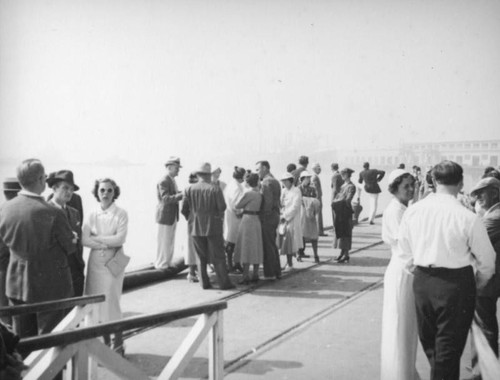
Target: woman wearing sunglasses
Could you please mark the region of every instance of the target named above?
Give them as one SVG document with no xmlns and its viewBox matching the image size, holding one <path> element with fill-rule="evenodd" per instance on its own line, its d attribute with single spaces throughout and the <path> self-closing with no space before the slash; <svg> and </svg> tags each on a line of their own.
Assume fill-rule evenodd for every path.
<svg viewBox="0 0 500 380">
<path fill-rule="evenodd" d="M 121 319 L 120 297 L 121 297 L 125 268 L 116 270 L 116 265 L 113 269 L 109 264 L 110 260 L 119 256 L 126 257 L 123 253 L 123 245 L 126 239 L 128 220 L 127 212 L 115 205 L 115 200 L 120 196 L 120 189 L 114 180 L 107 178 L 96 180 L 93 193 L 100 206 L 89 214 L 84 224 L 82 234 L 82 244 L 90 249 L 85 288 L 85 294 L 105 294 L 105 302 L 99 304 L 98 322 L 106 322 Z M 116 333 L 113 342 L 113 348 L 123 355 L 124 351 L 121 333 Z M 105 337 L 105 344 L 111 344 L 109 337 Z"/>
</svg>

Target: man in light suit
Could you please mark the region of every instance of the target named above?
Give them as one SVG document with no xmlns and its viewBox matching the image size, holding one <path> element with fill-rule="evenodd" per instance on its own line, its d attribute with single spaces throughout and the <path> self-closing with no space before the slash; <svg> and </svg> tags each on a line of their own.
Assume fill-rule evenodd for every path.
<svg viewBox="0 0 500 380">
<path fill-rule="evenodd" d="M 497 316 L 497 301 L 500 296 L 500 180 L 492 177 L 488 177 L 480 180 L 472 190 L 471 194 L 476 200 L 477 209 L 486 228 L 491 243 L 496 253 L 495 270 L 494 275 L 483 289 L 478 290 L 476 297 L 475 315 L 475 319 L 478 325 L 484 334 L 491 348 L 498 358 L 499 352 L 499 347 L 498 343 L 499 331 Z M 472 356 L 472 363 L 474 379 L 481 379 L 476 366 L 478 358 L 476 349 L 473 345 Z"/>
<path fill-rule="evenodd" d="M 175 244 L 175 234 L 177 222 L 179 218 L 179 203 L 182 199 L 182 194 L 178 189 L 175 178 L 178 174 L 181 167 L 179 157 L 170 157 L 165 166 L 167 170 L 167 174 L 160 181 L 157 186 L 157 192 L 158 202 L 156 214 L 156 221 L 158 225 L 158 242 L 157 257 L 154 266 L 158 269 L 165 269 L 172 266 L 172 262 Z"/>
<path fill-rule="evenodd" d="M 41 195 L 45 188 L 45 171 L 41 162 L 36 159 L 29 159 L 22 162 L 17 169 L 17 176 L 22 188 L 17 197 L 3 204 L 0 208 L 0 244 L 8 247 L 10 251 L 10 257 L 7 275 L 7 295 L 11 304 L 16 305 L 33 303 L 66 298 L 73 296 L 73 289 L 67 256 L 76 250 L 76 241 L 64 213 L 60 210 L 48 204 Z M 64 315 L 64 311 L 40 312 L 35 315 L 25 315 L 14 317 L 14 329 L 19 336 L 24 337 L 50 332 Z"/>
<path fill-rule="evenodd" d="M 192 225 L 191 234 L 196 252 L 200 260 L 199 269 L 203 289 L 208 289 L 212 288 L 207 272 L 207 263 L 213 263 L 219 283 L 219 287 L 223 290 L 235 288 L 228 276 L 225 261 L 225 257 L 223 231 L 223 221 L 226 205 L 221 188 L 211 183 L 211 178 L 212 172 L 210 163 L 203 163 L 196 172 L 198 178 L 198 182 L 192 185 L 185 190 L 185 202 L 183 206 L 183 213 L 187 218 L 192 211 Z"/>
<path fill-rule="evenodd" d="M 82 296 L 84 287 L 84 271 L 85 263 L 83 259 L 83 248 L 81 243 L 82 229 L 80 214 L 77 209 L 71 207 L 68 203 L 74 196 L 73 192 L 78 190 L 79 188 L 74 181 L 72 172 L 68 170 L 61 170 L 57 172 L 50 173 L 46 181 L 48 186 L 53 189 L 53 194 L 48 202 L 63 211 L 77 240 L 77 248 L 74 254 L 69 255 L 68 258 L 75 296 Z"/>
</svg>

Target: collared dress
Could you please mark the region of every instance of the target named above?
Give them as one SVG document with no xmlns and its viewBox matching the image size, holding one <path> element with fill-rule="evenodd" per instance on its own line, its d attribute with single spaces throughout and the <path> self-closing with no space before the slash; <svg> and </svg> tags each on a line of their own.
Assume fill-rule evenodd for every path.
<svg viewBox="0 0 500 380">
<path fill-rule="evenodd" d="M 402 252 L 398 246 L 398 234 L 400 222 L 407 207 L 393 197 L 383 214 L 382 229 L 382 240 L 391 247 L 391 259 L 384 276 L 384 288 L 381 347 L 381 379 L 392 380 L 406 379 L 411 380 L 420 379 L 415 366 L 418 338 L 414 296 L 412 287 L 413 283 L 413 275 L 406 270 L 406 266 L 411 256 Z"/>
<path fill-rule="evenodd" d="M 262 200 L 262 196 L 259 191 L 250 189 L 245 192 L 241 198 L 236 204 L 236 209 L 243 209 L 244 211 L 239 228 L 235 248 L 235 261 L 244 264 L 263 264 L 263 247 L 261 223 L 258 213 L 261 207 Z"/>
<path fill-rule="evenodd" d="M 311 241 L 318 240 L 319 233 L 317 216 L 319 212 L 320 208 L 320 203 L 317 197 L 317 193 L 315 188 L 310 185 L 306 186 L 300 185 L 299 188 L 301 190 L 302 198 L 301 219 L 301 223 L 303 238 L 307 241 Z"/>
<path fill-rule="evenodd" d="M 106 298 L 105 302 L 99 304 L 99 321 L 104 322 L 121 318 L 120 298 L 121 298 L 124 275 L 125 270 L 117 276 L 114 276 L 105 265 L 123 245 L 126 239 L 128 224 L 128 217 L 127 212 L 113 203 L 108 209 L 104 210 L 98 208 L 89 214 L 84 224 L 82 240 L 84 246 L 91 248 L 89 255 L 89 259 L 84 293 L 88 295 L 95 294 L 104 294 Z M 96 244 L 91 241 L 92 237 L 96 237 L 110 248 L 108 249 L 96 249 L 91 246 Z"/>
</svg>

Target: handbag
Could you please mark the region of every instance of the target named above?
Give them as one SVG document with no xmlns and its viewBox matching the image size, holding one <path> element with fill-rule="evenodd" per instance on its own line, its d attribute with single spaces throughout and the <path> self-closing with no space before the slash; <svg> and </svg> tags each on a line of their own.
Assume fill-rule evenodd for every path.
<svg viewBox="0 0 500 380">
<path fill-rule="evenodd" d="M 105 265 L 112 274 L 116 277 L 122 273 L 123 273 L 131 258 L 129 256 L 125 255 L 122 247 L 118 247 L 113 257 L 106 262 Z"/>
</svg>

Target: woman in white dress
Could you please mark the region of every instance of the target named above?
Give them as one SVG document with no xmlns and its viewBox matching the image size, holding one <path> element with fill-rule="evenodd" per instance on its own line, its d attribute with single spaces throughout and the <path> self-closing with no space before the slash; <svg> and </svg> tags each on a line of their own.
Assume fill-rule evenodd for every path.
<svg viewBox="0 0 500 380">
<path fill-rule="evenodd" d="M 112 273 L 106 264 L 118 251 L 122 250 L 126 239 L 128 222 L 127 212 L 117 206 L 114 202 L 120 195 L 120 189 L 113 179 L 106 178 L 97 180 L 94 187 L 93 193 L 101 206 L 88 215 L 83 227 L 82 236 L 83 245 L 90 248 L 84 294 L 104 294 L 106 298 L 103 303 L 98 304 L 99 309 L 98 322 L 104 322 L 121 319 L 122 315 L 120 305 L 125 268 L 117 274 Z M 117 352 L 123 353 L 123 343 L 121 333 L 117 333 L 114 338 L 113 347 Z M 109 337 L 105 337 L 105 342 L 109 344 Z"/>
<path fill-rule="evenodd" d="M 293 269 L 293 258 L 303 246 L 303 239 L 301 221 L 301 215 L 302 197 L 300 189 L 294 186 L 294 176 L 290 173 L 284 173 L 280 179 L 284 187 L 281 196 L 281 206 L 282 204 L 280 224 L 286 223 L 286 231 L 283 238 L 280 243 L 280 254 L 287 256 L 287 266 Z"/>
<path fill-rule="evenodd" d="M 382 234 L 383 241 L 390 245 L 392 255 L 384 277 L 384 291 L 381 350 L 381 380 L 415 380 L 420 379 L 415 366 L 418 337 L 416 315 L 412 286 L 413 276 L 406 267 L 411 257 L 406 257 L 398 247 L 398 231 L 402 217 L 408 206 L 409 201 L 413 199 L 415 188 L 415 178 L 408 172 L 401 169 L 396 169 L 388 176 L 389 190 L 394 197 L 383 213 Z"/>
<path fill-rule="evenodd" d="M 241 221 L 241 215 L 238 215 L 237 210 L 235 206 L 243 195 L 244 191 L 243 180 L 246 173 L 245 168 L 234 166 L 233 178 L 226 187 L 224 191 L 224 195 L 226 203 L 226 207 L 224 221 L 224 230 L 225 250 L 227 261 L 228 271 L 232 272 L 236 269 L 242 270 L 240 262 L 234 265 L 233 260 L 233 256 L 239 228 Z"/>
</svg>

